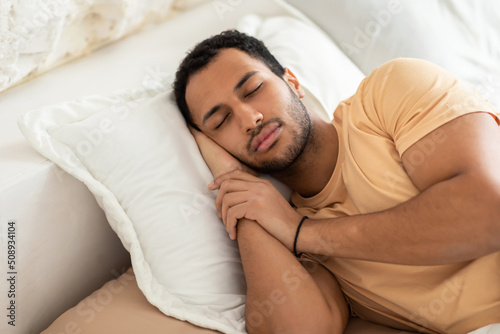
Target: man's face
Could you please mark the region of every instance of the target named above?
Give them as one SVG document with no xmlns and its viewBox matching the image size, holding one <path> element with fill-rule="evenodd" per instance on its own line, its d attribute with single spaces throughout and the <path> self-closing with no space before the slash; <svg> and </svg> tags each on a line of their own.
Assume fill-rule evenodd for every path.
<svg viewBox="0 0 500 334">
<path fill-rule="evenodd" d="M 291 72 L 287 71 L 282 79 L 277 76 L 262 62 L 237 49 L 223 49 L 215 59 L 205 68 L 191 77 L 186 88 L 186 100 L 194 122 L 202 131 L 230 153 L 251 168 L 264 173 L 278 172 L 290 166 L 303 151 L 311 130 L 311 123 L 307 110 L 300 100 L 304 94 L 298 82 Z"/>
</svg>

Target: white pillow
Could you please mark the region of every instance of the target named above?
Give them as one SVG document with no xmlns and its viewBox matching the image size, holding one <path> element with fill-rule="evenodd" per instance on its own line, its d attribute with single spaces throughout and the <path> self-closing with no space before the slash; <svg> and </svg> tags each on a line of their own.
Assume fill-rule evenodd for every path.
<svg viewBox="0 0 500 334">
<path fill-rule="evenodd" d="M 148 300 L 166 314 L 206 327 L 228 332 L 244 332 L 244 319 L 245 283 L 236 243 L 230 240 L 214 209 L 214 195 L 206 189 L 212 178 L 172 98 L 168 82 L 160 86 L 150 89 L 123 92 L 114 96 L 89 96 L 74 102 L 63 103 L 25 114 L 19 121 L 20 129 L 37 150 L 87 185 L 104 211 L 110 224 L 130 253 L 139 286 Z"/>
<path fill-rule="evenodd" d="M 105 212 L 110 224 L 130 253 L 138 285 L 148 300 L 165 314 L 226 333 L 244 333 L 245 282 L 236 242 L 230 240 L 216 213 L 213 194 L 206 189 L 212 177 L 187 129 L 180 113 L 172 100 L 169 80 L 165 79 L 160 83 L 106 96 L 89 96 L 76 101 L 62 103 L 27 113 L 19 119 L 20 129 L 32 145 L 41 153 L 87 185 Z M 291 18 L 257 21 L 256 33 L 277 52 L 284 65 L 294 64 L 296 73 L 310 91 L 317 93 L 316 99 L 330 104 L 329 93 L 337 97 L 343 86 L 343 81 L 325 80 L 321 78 L 337 79 L 338 71 L 329 65 L 317 66 L 318 54 L 335 49 L 333 45 L 322 33 Z M 294 47 L 301 44 L 308 46 L 299 53 Z M 359 75 L 351 65 L 354 75 Z M 301 40 L 307 36 L 308 41 Z"/>
</svg>

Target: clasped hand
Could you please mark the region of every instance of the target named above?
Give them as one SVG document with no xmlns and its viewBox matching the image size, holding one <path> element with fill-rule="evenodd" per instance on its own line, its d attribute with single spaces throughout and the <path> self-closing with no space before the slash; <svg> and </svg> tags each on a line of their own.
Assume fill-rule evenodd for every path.
<svg viewBox="0 0 500 334">
<path fill-rule="evenodd" d="M 244 218 L 255 221 L 259 224 L 269 233 L 285 245 L 288 249 L 292 250 L 296 227 L 301 217 L 291 206 L 288 202 L 274 186 L 270 181 L 262 179 L 240 170 L 236 170 L 224 174 L 216 178 L 208 186 L 210 190 L 219 189 L 215 203 L 219 216 L 223 221 L 231 239 L 236 239 L 237 235 L 237 226 L 238 220 Z"/>
<path fill-rule="evenodd" d="M 219 189 L 216 199 L 216 206 L 219 216 L 223 221 L 231 239 L 236 239 L 238 219 L 244 218 L 255 221 L 292 251 L 296 229 L 301 217 L 291 206 L 288 202 L 270 182 L 257 177 L 257 173 L 239 161 L 211 139 L 199 131 L 189 128 L 195 139 L 203 157 L 214 177 L 214 181 L 209 186 L 210 191 Z"/>
</svg>

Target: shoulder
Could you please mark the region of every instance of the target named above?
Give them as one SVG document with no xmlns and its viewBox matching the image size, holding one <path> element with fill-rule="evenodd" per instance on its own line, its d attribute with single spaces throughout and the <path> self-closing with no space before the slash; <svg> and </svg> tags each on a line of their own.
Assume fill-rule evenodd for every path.
<svg viewBox="0 0 500 334">
<path fill-rule="evenodd" d="M 415 58 L 395 58 L 381 65 L 374 69 L 370 75 L 380 75 L 389 73 L 410 72 L 422 73 L 424 74 L 429 72 L 432 73 L 449 73 L 441 67 L 429 61 L 423 59 Z"/>
<path fill-rule="evenodd" d="M 378 87 L 391 88 L 397 89 L 402 86 L 411 86 L 417 90 L 422 83 L 426 87 L 436 84 L 437 79 L 440 84 L 452 84 L 458 80 L 449 72 L 437 65 L 426 60 L 414 58 L 397 58 L 387 62 L 380 66 L 374 69 L 366 79 L 366 86 L 374 85 Z"/>
<path fill-rule="evenodd" d="M 375 106 L 388 108 L 391 112 L 395 110 L 400 110 L 401 107 L 411 108 L 411 106 L 432 100 L 451 92 L 470 93 L 469 88 L 459 81 L 456 77 L 446 70 L 441 67 L 426 60 L 414 58 L 398 58 L 387 62 L 373 70 L 364 80 L 361 87 L 361 98 L 368 98 Z"/>
</svg>

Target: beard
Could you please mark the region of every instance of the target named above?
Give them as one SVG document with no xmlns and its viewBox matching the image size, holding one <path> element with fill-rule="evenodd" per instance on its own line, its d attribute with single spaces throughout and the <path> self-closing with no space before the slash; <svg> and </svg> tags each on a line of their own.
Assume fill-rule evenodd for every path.
<svg viewBox="0 0 500 334">
<path fill-rule="evenodd" d="M 239 157 L 239 160 L 257 172 L 265 174 L 271 174 L 283 172 L 291 167 L 300 157 L 304 151 L 305 148 L 311 134 L 312 127 L 310 118 L 307 109 L 298 96 L 288 86 L 290 94 L 290 101 L 287 108 L 290 118 L 295 120 L 299 130 L 292 130 L 291 137 L 294 139 L 286 149 L 283 156 L 277 157 L 267 160 L 256 160 L 249 161 L 249 159 Z M 250 151 L 250 142 L 267 125 L 274 122 L 278 122 L 281 126 L 283 123 L 280 118 L 274 118 L 262 124 L 256 129 L 255 129 L 247 148 L 250 155 L 254 154 Z"/>
</svg>

